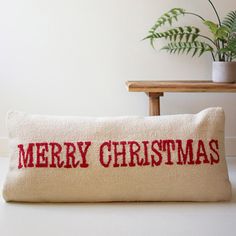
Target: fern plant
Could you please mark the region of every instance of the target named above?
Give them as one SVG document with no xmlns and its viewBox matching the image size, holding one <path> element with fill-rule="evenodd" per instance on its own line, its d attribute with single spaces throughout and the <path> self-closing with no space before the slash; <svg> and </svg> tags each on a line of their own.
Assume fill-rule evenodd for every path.
<svg viewBox="0 0 236 236">
<path fill-rule="evenodd" d="M 229 12 L 226 16 L 221 22 L 221 20 L 217 11 L 212 1 L 208 0 L 209 3 L 213 9 L 217 18 L 217 22 L 213 22 L 204 18 L 200 15 L 195 13 L 186 11 L 185 9 L 179 8 L 174 8 L 169 11 L 165 13 L 156 21 L 154 25 L 149 31 L 148 35 L 143 39 L 150 40 L 150 44 L 154 47 L 154 43 L 158 40 L 162 38 L 166 39 L 169 42 L 162 49 L 170 53 L 185 53 L 187 54 L 192 53 L 192 56 L 198 55 L 199 57 L 205 53 L 211 53 L 213 61 L 223 61 L 230 62 L 236 60 L 236 10 Z M 172 26 L 173 23 L 178 21 L 179 17 L 186 15 L 192 15 L 199 18 L 208 28 L 212 36 L 213 37 L 209 37 L 202 34 L 199 28 L 192 26 L 188 26 L 171 28 L 165 31 L 161 31 L 161 28 L 166 25 Z"/>
</svg>

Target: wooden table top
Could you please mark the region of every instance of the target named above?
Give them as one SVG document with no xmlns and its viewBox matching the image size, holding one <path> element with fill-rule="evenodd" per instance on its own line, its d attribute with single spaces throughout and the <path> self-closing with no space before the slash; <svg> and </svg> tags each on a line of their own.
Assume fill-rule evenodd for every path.
<svg viewBox="0 0 236 236">
<path fill-rule="evenodd" d="M 161 81 L 155 80 L 157 81 L 127 81 L 126 84 L 128 91 L 133 92 L 144 92 L 148 93 L 163 92 L 236 92 L 236 83 L 215 83 L 211 81 Z"/>
</svg>

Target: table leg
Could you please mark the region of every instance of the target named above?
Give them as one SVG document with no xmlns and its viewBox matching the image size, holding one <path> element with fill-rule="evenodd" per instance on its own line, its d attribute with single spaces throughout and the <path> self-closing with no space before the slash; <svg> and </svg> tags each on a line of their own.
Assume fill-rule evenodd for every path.
<svg viewBox="0 0 236 236">
<path fill-rule="evenodd" d="M 152 116 L 159 116 L 160 114 L 160 97 L 163 96 L 163 93 L 147 93 L 147 94 L 149 98 L 149 115 Z"/>
</svg>

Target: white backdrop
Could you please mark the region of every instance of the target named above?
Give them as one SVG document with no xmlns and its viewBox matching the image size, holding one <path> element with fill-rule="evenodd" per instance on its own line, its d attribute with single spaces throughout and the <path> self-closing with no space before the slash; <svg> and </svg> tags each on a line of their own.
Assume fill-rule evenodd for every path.
<svg viewBox="0 0 236 236">
<path fill-rule="evenodd" d="M 213 12 L 206 0 L 193 1 L 177 0 L 83 0 L 0 0 L 0 123 L 0 140 L 4 141 L 7 134 L 5 124 L 5 115 L 8 110 L 15 109 L 35 113 L 65 115 L 106 116 L 121 115 L 146 115 L 148 109 L 146 95 L 137 93 L 128 93 L 125 88 L 125 80 L 186 79 L 201 80 L 210 79 L 211 73 L 211 59 L 209 54 L 197 59 L 190 56 L 174 56 L 158 50 L 154 51 L 146 41 L 141 41 L 158 16 L 173 7 L 182 7 L 200 14 L 207 18 L 215 20 Z M 162 114 L 193 113 L 210 106 L 222 106 L 226 113 L 226 135 L 232 150 L 236 153 L 236 126 L 235 122 L 236 114 L 235 102 L 236 94 L 166 94 L 161 103 Z M 236 2 L 232 0 L 212 0 L 223 17 L 227 12 L 236 8 Z M 206 29 L 197 18 L 189 16 L 182 19 L 179 24 L 185 23 L 199 25 L 205 33 Z"/>
</svg>

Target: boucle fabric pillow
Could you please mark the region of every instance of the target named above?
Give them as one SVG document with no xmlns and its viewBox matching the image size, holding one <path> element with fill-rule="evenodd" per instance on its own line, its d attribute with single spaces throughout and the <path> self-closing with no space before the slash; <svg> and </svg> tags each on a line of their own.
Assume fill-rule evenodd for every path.
<svg viewBox="0 0 236 236">
<path fill-rule="evenodd" d="M 9 112 L 7 119 L 10 144 L 10 166 L 4 187 L 3 194 L 6 201 L 42 202 L 99 202 L 122 201 L 214 201 L 229 200 L 231 196 L 231 190 L 224 153 L 224 113 L 222 108 L 209 108 L 197 114 L 176 115 L 155 117 L 127 117 L 93 118 L 32 115 L 20 112 Z"/>
</svg>

